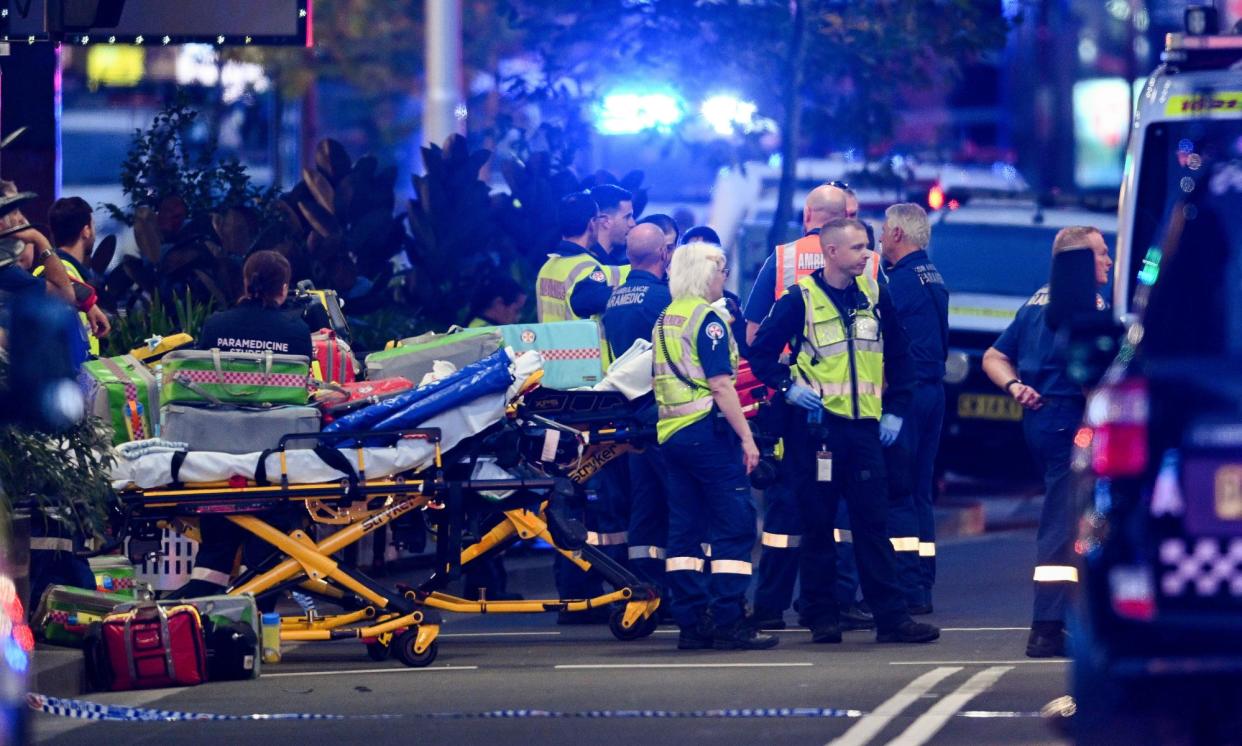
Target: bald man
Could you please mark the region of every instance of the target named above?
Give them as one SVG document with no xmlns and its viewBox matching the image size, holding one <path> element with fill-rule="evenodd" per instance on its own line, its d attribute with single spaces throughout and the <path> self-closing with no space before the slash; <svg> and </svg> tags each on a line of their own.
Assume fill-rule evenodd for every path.
<svg viewBox="0 0 1242 746">
<path fill-rule="evenodd" d="M 614 356 L 620 356 L 640 338 L 651 343 L 653 329 L 659 316 L 672 301 L 665 273 L 670 260 L 665 234 L 655 224 L 639 224 L 626 237 L 626 253 L 632 269 L 625 283 L 613 290 L 603 317 L 604 334 Z M 652 443 L 640 453 L 634 452 L 624 457 L 629 479 L 628 559 L 630 568 L 661 589 L 662 598 L 667 598 L 664 573 L 668 522 L 668 487 L 664 480 L 666 472 L 659 449 Z M 651 406 L 640 408 L 639 419 L 655 428 L 656 411 L 652 400 Z"/>
<path fill-rule="evenodd" d="M 820 185 L 808 194 L 804 203 L 803 220 L 804 237 L 794 242 L 777 246 L 762 267 L 750 294 L 744 312 L 747 323 L 747 342 L 752 342 L 759 327 L 778 298 L 800 279 L 824 265 L 818 235 L 823 225 L 831 220 L 846 216 L 848 209 L 848 196 L 845 190 L 829 185 Z"/>
</svg>

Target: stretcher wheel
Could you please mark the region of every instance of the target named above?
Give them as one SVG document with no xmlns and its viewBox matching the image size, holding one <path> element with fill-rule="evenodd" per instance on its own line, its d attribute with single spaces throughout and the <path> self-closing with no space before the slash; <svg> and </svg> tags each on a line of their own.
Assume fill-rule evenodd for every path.
<svg viewBox="0 0 1242 746">
<path fill-rule="evenodd" d="M 370 659 L 376 662 L 382 662 L 388 660 L 391 654 L 391 650 L 389 646 L 380 642 L 366 643 L 366 650 Z"/>
<path fill-rule="evenodd" d="M 438 641 L 434 641 L 421 653 L 415 653 L 415 645 L 418 634 L 417 628 L 411 628 L 400 634 L 392 641 L 391 650 L 401 662 L 407 666 L 417 668 L 426 667 L 434 661 L 438 653 Z"/>
<path fill-rule="evenodd" d="M 631 641 L 646 638 L 655 632 L 659 624 L 658 614 L 653 614 L 645 618 L 641 618 L 631 627 L 627 629 L 622 626 L 625 612 L 625 605 L 620 605 L 612 611 L 609 620 L 609 629 L 618 640 L 625 641 Z"/>
</svg>

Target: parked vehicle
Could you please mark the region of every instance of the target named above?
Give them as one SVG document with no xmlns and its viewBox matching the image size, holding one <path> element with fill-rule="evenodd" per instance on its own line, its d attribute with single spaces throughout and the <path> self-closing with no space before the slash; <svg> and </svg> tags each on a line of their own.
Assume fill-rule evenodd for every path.
<svg viewBox="0 0 1242 746">
<path fill-rule="evenodd" d="M 1081 509 L 1077 549 L 1081 556 L 1078 599 L 1073 625 L 1075 728 L 1081 743 L 1149 741 L 1157 731 L 1166 742 L 1219 743 L 1236 738 L 1242 695 L 1242 409 L 1242 299 L 1236 290 L 1242 274 L 1242 94 L 1235 65 L 1242 60 L 1242 36 L 1170 34 L 1163 65 L 1151 76 L 1140 98 L 1123 185 L 1113 299 L 1116 321 L 1124 325 L 1121 352 L 1088 400 L 1086 419 L 1076 438 L 1075 495 Z M 1093 335 L 1075 334 L 1070 371 L 1099 348 Z"/>
</svg>

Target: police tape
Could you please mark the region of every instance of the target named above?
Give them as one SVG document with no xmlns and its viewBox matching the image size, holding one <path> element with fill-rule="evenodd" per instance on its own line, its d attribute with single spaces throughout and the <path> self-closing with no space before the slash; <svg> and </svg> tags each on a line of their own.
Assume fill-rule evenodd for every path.
<svg viewBox="0 0 1242 746">
<path fill-rule="evenodd" d="M 228 721 L 298 721 L 393 720 L 398 719 L 433 720 L 556 719 L 791 719 L 855 719 L 867 715 L 863 710 L 832 708 L 737 708 L 681 711 L 665 710 L 591 710 L 571 712 L 533 709 L 510 709 L 469 712 L 442 712 L 360 715 L 305 713 L 263 713 L 231 715 L 110 705 L 82 700 L 60 698 L 31 693 L 27 697 L 28 706 L 33 710 L 55 716 L 96 721 L 131 722 Z M 978 719 L 1001 718 L 1042 718 L 1041 712 L 1007 711 L 962 711 L 956 716 Z"/>
</svg>

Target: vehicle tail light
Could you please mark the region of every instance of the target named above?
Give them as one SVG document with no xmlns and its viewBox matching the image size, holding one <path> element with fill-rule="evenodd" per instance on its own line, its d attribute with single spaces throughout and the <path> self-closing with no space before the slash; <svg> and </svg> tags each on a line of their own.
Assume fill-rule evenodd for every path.
<svg viewBox="0 0 1242 746">
<path fill-rule="evenodd" d="M 1092 430 L 1090 455 L 1092 469 L 1098 476 L 1110 478 L 1138 476 L 1143 473 L 1148 464 L 1148 433 L 1149 399 L 1146 381 L 1142 379 L 1128 379 L 1117 383 L 1102 385 L 1092 393 L 1087 405 L 1086 423 Z"/>
<path fill-rule="evenodd" d="M 1109 576 L 1112 606 L 1117 615 L 1124 618 L 1145 621 L 1153 619 L 1155 615 L 1155 596 L 1151 573 L 1148 568 L 1137 566 L 1117 566 L 1110 569 Z"/>
</svg>

